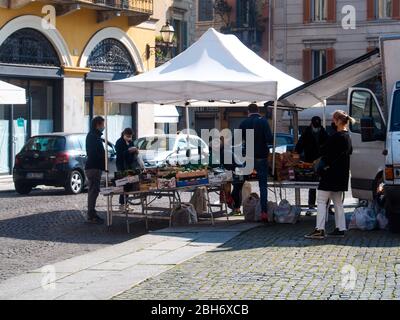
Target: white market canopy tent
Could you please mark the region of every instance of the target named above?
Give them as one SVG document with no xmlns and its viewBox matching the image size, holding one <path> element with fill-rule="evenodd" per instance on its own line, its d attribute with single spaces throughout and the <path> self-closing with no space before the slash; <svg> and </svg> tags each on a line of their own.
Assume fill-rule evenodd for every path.
<svg viewBox="0 0 400 320">
<path fill-rule="evenodd" d="M 274 101 L 274 150 L 276 143 L 276 124 L 277 100 L 279 96 L 301 85 L 302 82 L 284 73 L 267 62 L 247 47 L 235 35 L 226 35 L 218 32 L 212 28 L 202 35 L 199 40 L 183 52 L 163 65 L 142 74 L 125 79 L 105 82 L 104 87 L 105 113 L 107 117 L 107 102 L 130 103 L 135 102 L 165 104 L 184 104 L 186 108 L 186 123 L 189 130 L 189 118 L 188 105 L 193 102 L 226 101 L 245 102 L 252 101 L 263 102 Z M 274 173 L 275 154 L 273 160 L 273 171 Z"/>
<path fill-rule="evenodd" d="M 7 104 L 11 105 L 16 104 L 26 104 L 26 102 L 25 89 L 15 86 L 3 81 L 0 81 L 0 105 L 3 104 Z"/>
<path fill-rule="evenodd" d="M 211 27 L 199 40 L 183 52 L 166 63 L 148 72 L 126 79 L 106 82 L 104 91 L 105 101 L 126 103 L 139 102 L 171 104 L 200 101 L 206 102 L 211 101 L 256 101 L 260 102 L 273 101 L 285 93 L 301 85 L 302 83 L 271 65 L 243 44 L 236 36 L 221 34 Z"/>
</svg>

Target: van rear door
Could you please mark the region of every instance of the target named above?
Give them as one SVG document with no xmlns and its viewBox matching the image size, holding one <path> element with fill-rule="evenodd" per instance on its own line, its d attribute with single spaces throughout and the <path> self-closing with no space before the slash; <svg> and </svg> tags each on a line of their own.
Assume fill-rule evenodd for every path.
<svg viewBox="0 0 400 320">
<path fill-rule="evenodd" d="M 389 117 L 389 127 L 387 149 L 388 147 L 388 155 L 386 159 L 386 165 L 392 170 L 392 174 L 394 179 L 386 179 L 386 183 L 391 184 L 400 184 L 400 84 L 399 82 L 393 91 L 392 100 Z"/>
</svg>

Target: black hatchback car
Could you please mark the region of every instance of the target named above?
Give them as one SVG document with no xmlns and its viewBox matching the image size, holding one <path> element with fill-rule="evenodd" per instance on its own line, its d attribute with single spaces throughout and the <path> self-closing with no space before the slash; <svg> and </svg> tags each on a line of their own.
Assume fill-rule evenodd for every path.
<svg viewBox="0 0 400 320">
<path fill-rule="evenodd" d="M 86 179 L 84 171 L 86 160 L 86 148 L 85 143 L 87 134 L 52 133 L 48 134 L 35 136 L 30 138 L 21 150 L 16 156 L 13 171 L 13 178 L 16 191 L 21 194 L 28 194 L 32 189 L 38 185 L 43 185 L 59 187 L 64 187 L 67 192 L 73 194 L 78 194 L 82 192 L 86 183 Z M 113 145 L 109 143 L 108 147 L 109 163 L 115 161 L 115 157 L 116 153 Z"/>
</svg>

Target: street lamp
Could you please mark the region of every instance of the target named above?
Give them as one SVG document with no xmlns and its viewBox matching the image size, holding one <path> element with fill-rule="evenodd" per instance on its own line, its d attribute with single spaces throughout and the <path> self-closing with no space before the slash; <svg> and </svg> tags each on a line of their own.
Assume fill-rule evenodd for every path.
<svg viewBox="0 0 400 320">
<path fill-rule="evenodd" d="M 167 47 L 171 46 L 173 42 L 173 38 L 175 33 L 174 27 L 170 25 L 168 21 L 167 21 L 165 25 L 163 25 L 160 31 L 162 39 L 162 43 Z M 148 60 L 150 57 L 151 53 L 151 49 L 156 49 L 155 47 L 151 47 L 148 43 L 146 46 L 146 59 Z"/>
<path fill-rule="evenodd" d="M 170 25 L 168 20 L 164 26 L 163 25 L 160 31 L 163 41 L 163 43 L 168 44 L 172 44 L 175 31 L 173 27 L 173 26 Z"/>
</svg>

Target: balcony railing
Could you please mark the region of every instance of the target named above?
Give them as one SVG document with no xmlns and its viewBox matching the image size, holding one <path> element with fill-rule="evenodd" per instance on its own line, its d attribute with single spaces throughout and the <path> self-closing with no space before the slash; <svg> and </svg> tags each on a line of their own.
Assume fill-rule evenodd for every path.
<svg viewBox="0 0 400 320">
<path fill-rule="evenodd" d="M 131 11 L 140 12 L 147 14 L 153 14 L 153 0 L 81 0 L 76 2 L 78 2 L 91 4 L 95 5 L 99 5 L 113 9 L 127 10 Z"/>
</svg>

